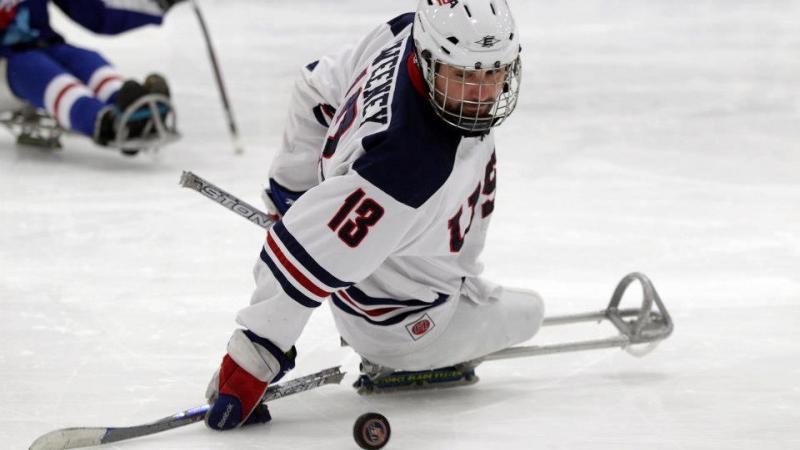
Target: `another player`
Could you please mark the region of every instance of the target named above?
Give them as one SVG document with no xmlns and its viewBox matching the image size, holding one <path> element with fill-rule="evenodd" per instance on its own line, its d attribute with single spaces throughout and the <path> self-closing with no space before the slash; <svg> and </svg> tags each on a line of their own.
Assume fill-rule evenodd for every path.
<svg viewBox="0 0 800 450">
<path fill-rule="evenodd" d="M 257 285 L 250 305 L 239 312 L 237 322 L 245 328 L 233 332 L 225 357 L 206 394 L 212 405 L 205 422 L 219 431 L 270 418 L 265 406 L 257 406 L 266 388 L 294 367 L 295 344 L 312 312 L 329 297 L 340 336 L 364 359 L 361 388 L 388 388 L 419 382 L 467 383 L 475 381 L 473 370 L 479 357 L 530 339 L 543 323 L 543 302 L 535 292 L 501 287 L 479 278 L 483 265 L 478 261 L 495 204 L 497 163 L 492 130 L 510 116 L 516 105 L 520 82 L 519 34 L 506 0 L 421 0 L 416 13 L 404 14 L 378 27 L 356 45 L 307 65 L 296 87 L 282 146 L 273 163 L 265 199 L 272 213 L 281 218 L 269 231 L 254 273 Z"/>
<path fill-rule="evenodd" d="M 161 140 L 164 129 L 163 120 L 170 113 L 169 90 L 165 80 L 159 75 L 151 75 L 143 84 L 126 78 L 116 71 L 108 60 L 95 51 L 68 44 L 63 37 L 50 27 L 47 0 L 3 0 L 0 4 L 0 63 L 2 71 L 7 73 L 8 88 L 13 95 L 35 108 L 46 111 L 63 128 L 91 137 L 97 144 L 105 146 L 119 146 L 125 142 L 136 140 L 144 146 L 150 139 Z M 163 14 L 179 0 L 131 0 L 127 1 L 77 0 L 53 0 L 54 4 L 73 20 L 93 32 L 104 34 L 116 34 L 145 25 L 161 23 Z"/>
</svg>

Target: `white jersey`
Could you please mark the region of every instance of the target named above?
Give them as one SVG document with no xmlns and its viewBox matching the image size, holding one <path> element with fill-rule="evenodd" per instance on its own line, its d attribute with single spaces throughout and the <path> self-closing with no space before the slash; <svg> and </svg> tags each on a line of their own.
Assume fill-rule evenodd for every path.
<svg viewBox="0 0 800 450">
<path fill-rule="evenodd" d="M 239 312 L 237 322 L 286 351 L 295 343 L 313 309 L 330 297 L 339 332 L 358 350 L 370 353 L 400 351 L 427 343 L 445 328 L 460 294 L 486 296 L 486 288 L 474 283 L 466 287 L 483 269 L 478 260 L 494 206 L 496 177 L 493 135 L 469 136 L 439 120 L 429 103 L 415 65 L 411 30 L 414 14 L 405 14 L 377 28 L 356 45 L 307 66 L 296 88 L 282 147 L 275 159 L 270 175 L 270 198 L 284 216 L 269 230 L 255 272 L 257 286 L 250 306 Z"/>
</svg>

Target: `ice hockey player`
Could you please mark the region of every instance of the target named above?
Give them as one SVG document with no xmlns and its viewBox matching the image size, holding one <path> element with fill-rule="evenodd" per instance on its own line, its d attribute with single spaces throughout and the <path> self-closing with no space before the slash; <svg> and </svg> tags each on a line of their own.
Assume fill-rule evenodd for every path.
<svg viewBox="0 0 800 450">
<path fill-rule="evenodd" d="M 128 80 L 113 68 L 110 62 L 95 51 L 71 45 L 49 25 L 48 0 L 0 0 L 0 66 L 7 75 L 8 90 L 17 98 L 36 108 L 45 110 L 63 128 L 91 137 L 99 145 L 109 145 L 115 142 L 118 133 L 123 133 L 127 140 L 145 138 L 146 123 L 152 119 L 150 108 L 142 106 L 126 115 L 128 121 L 124 124 L 119 120 L 123 113 L 137 101 L 148 94 L 170 95 L 166 82 L 160 75 L 150 75 L 143 85 L 136 81 Z M 160 24 L 166 11 L 181 0 L 139 0 L 117 1 L 89 0 L 53 0 L 54 4 L 73 20 L 87 29 L 100 34 L 118 34 L 147 24 Z M 166 115 L 171 105 L 163 101 L 157 109 L 162 117 Z"/>
<path fill-rule="evenodd" d="M 307 65 L 295 89 L 282 146 L 273 163 L 265 198 L 272 213 L 281 218 L 268 232 L 254 271 L 257 286 L 249 306 L 240 311 L 236 320 L 243 328 L 233 332 L 220 368 L 211 381 L 207 394 L 211 407 L 205 423 L 218 431 L 271 419 L 260 399 L 266 388 L 294 367 L 295 344 L 313 311 L 329 297 L 337 328 L 343 339 L 363 358 L 360 388 L 390 388 L 410 384 L 465 383 L 473 380 L 475 359 L 529 339 L 539 330 L 544 312 L 542 300 L 535 292 L 498 286 L 479 277 L 483 265 L 478 261 L 495 204 L 497 165 L 492 129 L 506 120 L 516 106 L 521 76 L 519 33 L 506 0 L 420 0 L 417 11 L 396 17 L 368 34 L 359 43 Z"/>
</svg>

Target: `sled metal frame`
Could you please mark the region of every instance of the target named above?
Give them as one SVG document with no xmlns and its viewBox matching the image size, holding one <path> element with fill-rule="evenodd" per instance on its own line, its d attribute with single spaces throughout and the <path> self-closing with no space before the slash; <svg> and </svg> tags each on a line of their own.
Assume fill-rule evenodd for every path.
<svg viewBox="0 0 800 450">
<path fill-rule="evenodd" d="M 176 141 L 180 138 L 180 134 L 177 130 L 177 116 L 171 101 L 167 96 L 160 94 L 147 94 L 136 100 L 116 119 L 117 127 L 120 131 L 107 146 L 118 150 L 127 155 L 134 155 L 141 151 L 156 151 L 162 147 Z M 25 145 L 49 149 L 61 149 L 60 136 L 70 132 L 60 126 L 57 121 L 44 111 L 26 104 L 17 110 L 0 113 L 0 123 L 9 129 L 17 138 L 17 144 Z M 130 120 L 132 115 L 142 108 L 147 108 L 151 115 L 142 132 L 144 137 L 129 139 L 127 130 L 119 125 Z M 168 107 L 168 112 L 162 117 L 158 106 Z"/>
<path fill-rule="evenodd" d="M 56 120 L 47 114 L 44 110 L 39 110 L 29 105 L 25 105 L 16 110 L 4 112 L 0 115 L 0 123 L 7 127 L 11 133 L 15 135 L 17 144 L 55 150 L 63 148 L 59 138 L 65 133 L 64 129 L 60 127 Z"/>
<path fill-rule="evenodd" d="M 169 98 L 161 94 L 147 94 L 136 100 L 116 119 L 118 132 L 115 139 L 109 142 L 108 146 L 117 149 L 127 154 L 133 154 L 143 150 L 156 150 L 179 139 L 180 135 L 177 129 L 177 116 Z M 148 108 L 151 116 L 141 134 L 146 137 L 129 139 L 127 129 L 120 125 L 128 122 L 135 113 L 144 107 Z M 167 106 L 168 110 L 163 119 L 159 110 L 159 105 Z"/>
<path fill-rule="evenodd" d="M 479 360 L 487 361 L 589 350 L 612 348 L 628 349 L 630 345 L 643 344 L 655 345 L 670 336 L 673 330 L 673 321 L 649 278 L 641 273 L 632 273 L 625 276 L 618 284 L 606 309 L 596 312 L 549 317 L 544 319 L 542 326 L 552 326 L 588 322 L 598 322 L 609 321 L 618 329 L 619 335 L 603 339 L 579 341 L 539 346 L 522 346 L 512 347 L 492 353 Z M 641 284 L 643 295 L 641 308 L 620 309 L 620 303 L 625 292 L 633 281 L 637 281 Z"/>
</svg>

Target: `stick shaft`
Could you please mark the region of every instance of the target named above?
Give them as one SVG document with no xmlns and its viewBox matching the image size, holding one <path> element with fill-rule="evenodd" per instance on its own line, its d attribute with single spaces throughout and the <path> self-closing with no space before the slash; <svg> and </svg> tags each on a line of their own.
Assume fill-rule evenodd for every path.
<svg viewBox="0 0 800 450">
<path fill-rule="evenodd" d="M 273 225 L 274 221 L 271 216 L 263 212 L 256 208 L 199 176 L 189 171 L 184 171 L 181 176 L 180 182 L 181 186 L 192 189 L 259 226 L 265 229 L 269 229 Z"/>
<path fill-rule="evenodd" d="M 192 424 L 203 420 L 209 409 L 209 405 L 202 405 L 164 418 L 147 424 L 128 427 L 79 427 L 56 430 L 41 436 L 31 445 L 30 450 L 58 450 L 93 446 L 141 437 Z M 336 384 L 340 383 L 344 375 L 339 366 L 330 368 L 302 377 L 269 387 L 262 398 L 264 403 L 319 387 L 326 384 Z"/>
<path fill-rule="evenodd" d="M 218 89 L 225 113 L 230 133 L 235 145 L 237 153 L 241 151 L 238 129 L 233 114 L 231 106 L 224 83 L 220 66 L 216 57 L 216 53 L 213 46 L 209 30 L 199 6 L 196 0 L 192 0 L 191 2 L 205 40 L 207 51 L 212 67 Z"/>
</svg>

